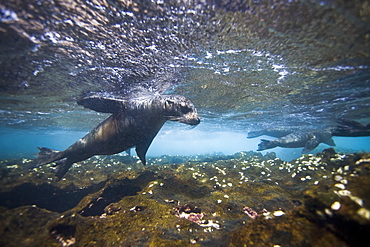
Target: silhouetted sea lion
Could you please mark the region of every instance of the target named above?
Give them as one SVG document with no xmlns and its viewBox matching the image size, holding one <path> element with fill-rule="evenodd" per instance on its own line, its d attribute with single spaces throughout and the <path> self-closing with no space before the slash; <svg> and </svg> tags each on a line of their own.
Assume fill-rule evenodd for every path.
<svg viewBox="0 0 370 247">
<path fill-rule="evenodd" d="M 370 136 L 370 124 L 365 125 L 360 123 L 359 122 L 347 119 L 339 119 L 337 120 L 338 124 L 334 129 L 332 133 L 333 136 L 356 137 L 367 136 Z"/>
<path fill-rule="evenodd" d="M 61 179 L 72 165 L 74 163 L 82 161 L 96 155 L 109 155 L 119 153 L 133 147 L 136 147 L 136 152 L 143 164 L 146 164 L 145 155 L 152 141 L 167 120 L 180 122 L 191 125 L 195 125 L 199 124 L 200 120 L 196 110 L 192 102 L 188 99 L 182 96 L 176 95 L 163 95 L 149 96 L 130 99 L 116 99 L 97 95 L 93 95 L 81 99 L 77 103 L 91 109 L 102 112 L 113 114 L 105 120 L 87 134 L 64 151 L 57 151 L 47 148 L 39 148 L 40 151 L 35 162 L 35 167 L 54 162 L 57 164 L 56 171 L 57 180 Z"/>
<path fill-rule="evenodd" d="M 259 130 L 253 131 L 249 131 L 248 134 L 247 138 L 253 138 L 258 137 L 262 135 L 265 135 L 275 137 L 282 137 L 292 133 L 293 132 L 297 131 L 297 129 L 289 128 L 270 128 L 268 129 Z"/>
<path fill-rule="evenodd" d="M 336 146 L 332 139 L 331 130 L 309 130 L 307 131 L 299 131 L 289 134 L 285 136 L 271 141 L 262 139 L 260 144 L 258 146 L 258 151 L 269 149 L 279 146 L 280 147 L 292 148 L 303 147 L 302 154 L 310 151 L 317 147 L 320 143 L 324 143 L 332 146 Z"/>
</svg>

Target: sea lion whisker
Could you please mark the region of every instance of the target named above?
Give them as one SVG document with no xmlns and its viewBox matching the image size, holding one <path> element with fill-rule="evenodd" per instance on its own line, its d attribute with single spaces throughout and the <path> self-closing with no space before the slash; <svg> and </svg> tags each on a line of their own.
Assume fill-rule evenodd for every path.
<svg viewBox="0 0 370 247">
<path fill-rule="evenodd" d="M 166 119 L 170 121 L 179 121 L 185 118 L 182 117 L 176 116 L 167 116 Z"/>
</svg>

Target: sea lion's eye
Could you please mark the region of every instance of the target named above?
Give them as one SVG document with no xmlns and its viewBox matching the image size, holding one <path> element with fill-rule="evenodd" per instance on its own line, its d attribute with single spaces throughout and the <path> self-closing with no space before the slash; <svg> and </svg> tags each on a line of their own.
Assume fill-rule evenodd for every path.
<svg viewBox="0 0 370 247">
<path fill-rule="evenodd" d="M 174 103 L 174 102 L 170 100 L 166 100 L 166 107 L 173 107 Z"/>
<path fill-rule="evenodd" d="M 186 114 L 192 111 L 192 109 L 186 105 L 185 106 L 181 106 L 180 109 L 181 109 L 181 113 Z"/>
</svg>

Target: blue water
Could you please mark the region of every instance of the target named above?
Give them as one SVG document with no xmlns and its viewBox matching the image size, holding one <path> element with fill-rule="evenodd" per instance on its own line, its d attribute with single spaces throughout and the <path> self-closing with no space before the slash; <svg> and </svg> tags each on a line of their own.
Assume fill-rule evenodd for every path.
<svg viewBox="0 0 370 247">
<path fill-rule="evenodd" d="M 208 131 L 196 128 L 190 129 L 180 126 L 176 129 L 172 126 L 165 125 L 154 140 L 148 151 L 147 156 L 157 157 L 163 155 L 178 155 L 221 154 L 230 155 L 242 151 L 256 151 L 260 139 L 264 139 L 273 140 L 274 138 L 267 136 L 261 136 L 257 138 L 249 139 L 246 138 L 246 133 L 226 131 L 206 132 Z M 87 131 L 56 130 L 51 128 L 43 130 L 27 130 L 7 128 L 0 129 L 0 159 L 23 158 L 33 159 L 38 151 L 37 147 L 46 147 L 58 150 L 63 150 L 67 148 L 77 140 L 85 135 Z M 335 149 L 339 152 L 347 153 L 363 151 L 370 152 L 370 137 L 332 137 L 336 144 Z M 262 151 L 262 155 L 268 152 L 275 152 L 278 158 L 289 161 L 300 157 L 302 148 L 282 148 L 278 147 L 273 149 Z M 321 144 L 309 153 L 314 154 L 330 147 L 325 144 Z M 130 154 L 136 155 L 134 151 Z"/>
</svg>

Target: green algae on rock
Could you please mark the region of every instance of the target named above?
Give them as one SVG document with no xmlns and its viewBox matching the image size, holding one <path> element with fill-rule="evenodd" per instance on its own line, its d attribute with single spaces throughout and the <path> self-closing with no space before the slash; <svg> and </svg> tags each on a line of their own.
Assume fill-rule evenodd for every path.
<svg viewBox="0 0 370 247">
<path fill-rule="evenodd" d="M 138 164 L 136 158 L 118 155 L 103 157 L 98 156 L 74 165 L 67 177 L 59 182 L 54 179 L 52 166 L 31 170 L 22 169 L 28 163 L 23 160 L 1 161 L 0 202 L 3 209 L 1 213 L 0 246 L 87 246 L 92 245 L 127 246 L 131 245 L 150 246 L 259 246 L 264 245 L 299 246 L 303 245 L 316 246 L 352 246 L 364 241 L 370 229 L 370 176 L 370 154 L 337 154 L 332 148 L 316 155 L 305 155 L 291 162 L 280 160 L 272 153 L 265 155 L 253 152 L 242 152 L 226 156 L 166 156 L 148 159 L 152 166 L 143 167 Z"/>
</svg>

